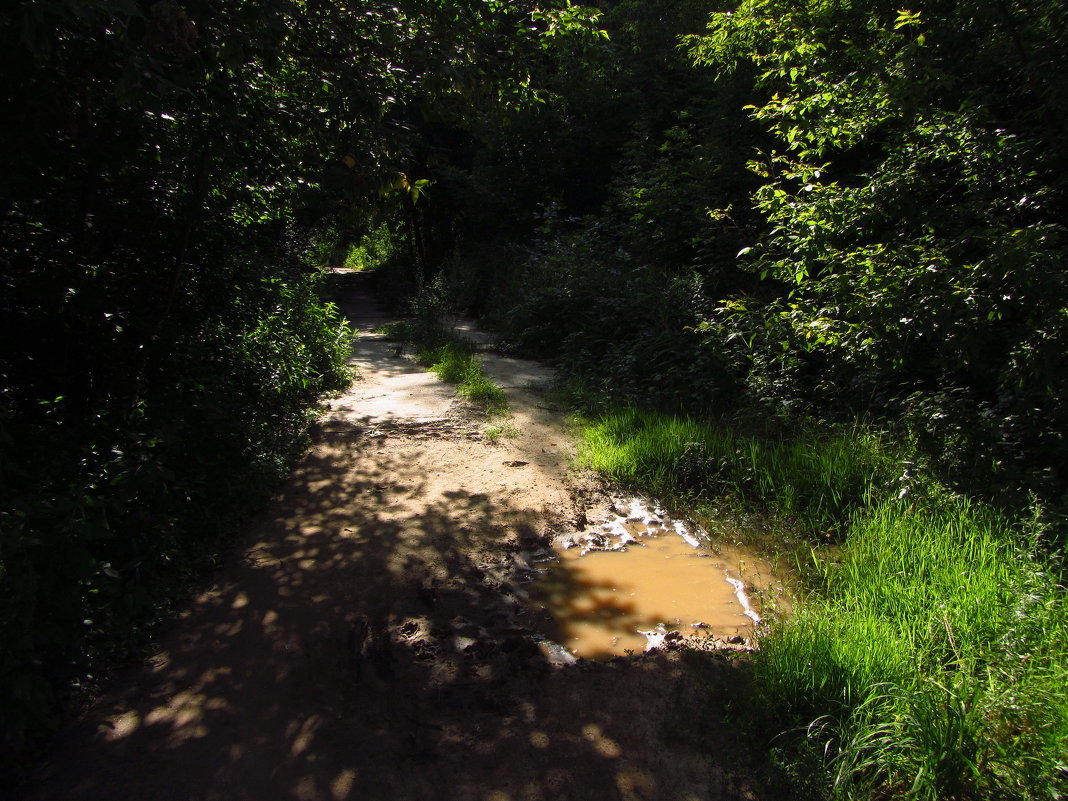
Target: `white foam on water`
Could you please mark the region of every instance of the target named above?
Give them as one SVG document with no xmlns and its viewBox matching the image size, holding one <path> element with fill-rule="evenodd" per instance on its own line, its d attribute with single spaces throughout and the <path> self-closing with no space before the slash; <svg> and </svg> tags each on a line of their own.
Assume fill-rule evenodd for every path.
<svg viewBox="0 0 1068 801">
<path fill-rule="evenodd" d="M 701 542 L 695 534 L 691 533 L 686 523 L 679 521 L 673 521 L 672 525 L 675 531 L 692 547 L 696 548 L 700 547 Z"/>
<path fill-rule="evenodd" d="M 748 596 L 745 591 L 744 583 L 741 581 L 730 576 L 729 572 L 725 571 L 725 579 L 734 589 L 736 597 L 743 608 L 744 613 L 756 624 L 762 623 L 762 619 L 751 607 Z"/>
</svg>

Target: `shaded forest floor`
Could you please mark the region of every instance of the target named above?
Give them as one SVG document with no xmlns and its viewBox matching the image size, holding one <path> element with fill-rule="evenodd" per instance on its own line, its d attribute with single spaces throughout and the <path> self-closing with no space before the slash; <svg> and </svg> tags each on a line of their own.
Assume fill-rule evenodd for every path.
<svg viewBox="0 0 1068 801">
<path fill-rule="evenodd" d="M 485 420 L 403 353 L 403 348 L 369 332 L 388 320 L 370 298 L 363 275 L 341 275 L 343 309 L 364 334 L 354 342 L 352 362 L 360 374 L 349 390 L 333 401 L 318 427 L 315 444 L 206 588 L 161 639 L 150 663 L 118 676 L 96 706 L 59 736 L 49 762 L 25 791 L 24 798 L 204 801 L 455 799 L 459 801 L 536 801 L 542 799 L 751 799 L 771 797 L 751 777 L 760 755 L 745 755 L 730 721 L 745 681 L 744 670 L 726 656 L 678 651 L 571 664 L 524 622 L 519 581 L 528 555 L 606 499 L 595 480 L 569 468 L 574 453 L 559 413 L 529 388 L 551 376 L 544 366 L 488 355 L 486 369 L 505 389 L 519 435 L 498 440 L 485 434 Z"/>
</svg>

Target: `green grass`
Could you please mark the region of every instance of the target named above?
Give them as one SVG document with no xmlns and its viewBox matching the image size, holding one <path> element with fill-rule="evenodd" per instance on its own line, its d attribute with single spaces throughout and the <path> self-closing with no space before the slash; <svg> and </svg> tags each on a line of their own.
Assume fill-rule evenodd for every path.
<svg viewBox="0 0 1068 801">
<path fill-rule="evenodd" d="M 487 440 L 493 444 L 497 444 L 503 439 L 511 439 L 520 436 L 520 429 L 510 422 L 504 422 L 502 423 L 489 426 L 482 432 Z"/>
<path fill-rule="evenodd" d="M 827 568 L 825 590 L 796 604 L 794 618 L 779 625 L 764 639 L 756 663 L 760 696 L 767 709 L 785 723 L 808 728 L 810 745 L 825 755 L 834 798 L 896 797 L 921 799 L 1058 798 L 1068 791 L 1068 603 L 1043 560 L 1032 556 L 1018 529 L 983 507 L 963 500 L 936 496 L 918 505 L 892 499 L 857 517 L 849 532 L 848 549 L 840 566 Z"/>
<path fill-rule="evenodd" d="M 429 324 L 409 321 L 380 326 L 375 332 L 388 337 L 412 342 L 415 346 L 414 354 L 417 362 L 433 371 L 442 381 L 456 385 L 458 394 L 481 408 L 489 415 L 504 415 L 508 413 L 508 404 L 505 392 L 488 377 L 472 343 Z"/>
<path fill-rule="evenodd" d="M 508 415 L 508 404 L 505 392 L 488 377 L 472 343 L 445 330 L 434 322 L 418 319 L 382 325 L 375 329 L 375 333 L 394 339 L 411 342 L 415 345 L 414 355 L 417 362 L 431 370 L 444 382 L 456 385 L 458 394 L 484 410 L 489 416 Z"/>
<path fill-rule="evenodd" d="M 491 380 L 485 373 L 483 365 L 474 354 L 470 346 L 460 341 L 447 341 L 440 344 L 418 346 L 415 354 L 418 362 L 430 368 L 443 382 L 457 384 L 457 391 L 461 396 L 484 409 L 489 414 L 505 414 L 508 410 L 508 403 L 504 391 Z"/>
<path fill-rule="evenodd" d="M 611 412 L 581 426 L 580 460 L 584 466 L 660 496 L 697 498 L 730 495 L 740 503 L 790 518 L 809 533 L 835 533 L 854 508 L 862 507 L 893 484 L 898 474 L 896 460 L 887 455 L 880 439 L 858 426 L 825 431 L 809 430 L 789 440 L 771 440 L 737 435 L 714 423 L 630 408 Z"/>
<path fill-rule="evenodd" d="M 835 562 L 813 552 L 810 592 L 795 601 L 791 618 L 774 623 L 753 660 L 757 689 L 749 703 L 757 712 L 749 725 L 754 736 L 762 725 L 780 731 L 775 746 L 788 773 L 805 779 L 817 796 L 845 799 L 1051 799 L 1068 797 L 1068 601 L 1059 578 L 1062 567 L 1041 554 L 1036 524 L 1005 519 L 989 507 L 954 496 L 904 462 L 905 448 L 891 448 L 864 427 L 811 427 L 790 438 L 772 439 L 741 435 L 709 422 L 626 408 L 581 421 L 580 462 L 628 485 L 680 503 L 716 499 L 724 507 L 762 513 L 784 536 L 799 529 L 820 542 L 829 534 L 844 543 Z"/>
</svg>

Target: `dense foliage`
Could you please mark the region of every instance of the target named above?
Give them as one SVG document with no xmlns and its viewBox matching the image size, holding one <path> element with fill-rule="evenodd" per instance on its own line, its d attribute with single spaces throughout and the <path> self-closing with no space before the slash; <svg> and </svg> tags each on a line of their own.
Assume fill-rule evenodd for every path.
<svg viewBox="0 0 1068 801">
<path fill-rule="evenodd" d="M 498 326 L 519 352 L 558 359 L 588 383 L 617 397 L 635 397 L 654 384 L 657 391 L 645 393 L 653 404 L 703 410 L 734 391 L 734 376 L 726 374 L 720 354 L 703 347 L 693 330 L 701 321 L 703 286 L 710 283 L 716 293 L 752 286 L 755 280 L 734 264 L 734 255 L 745 243 L 740 226 L 709 217 L 708 209 L 743 199 L 758 184 L 745 168 L 746 156 L 763 135 L 739 110 L 748 100 L 751 80 L 744 70 L 716 84 L 692 66 L 678 36 L 702 30 L 715 3 L 704 0 L 606 3 L 598 21 L 610 38 L 575 38 L 540 62 L 541 103 L 481 119 L 454 135 L 461 147 L 436 152 L 432 171 L 436 179 L 428 206 L 449 207 L 447 249 L 433 269 L 442 269 L 460 300 Z M 743 210 L 737 215 L 743 222 L 753 216 Z"/>
<path fill-rule="evenodd" d="M 1063 438 L 1067 429 L 1059 358 L 1064 342 L 1063 238 L 1065 135 L 1056 123 L 1064 98 L 1065 11 L 1055 2 L 1027 9 L 1000 2 L 920 3 L 906 9 L 832 2 L 747 2 L 730 11 L 710 0 L 603 3 L 606 39 L 577 39 L 534 61 L 541 104 L 504 108 L 441 125 L 422 155 L 434 181 L 418 227 L 395 215 L 394 238 L 406 242 L 419 227 L 426 271 L 446 273 L 459 300 L 495 321 L 520 351 L 559 358 L 574 372 L 618 398 L 644 396 L 643 403 L 691 412 L 758 406 L 774 413 L 845 417 L 865 414 L 908 427 L 950 480 L 1019 505 L 1033 492 L 1053 507 L 1063 503 Z"/>
<path fill-rule="evenodd" d="M 1054 797 L 1064 793 L 1068 718 L 1060 693 L 1068 668 L 1060 562 L 1068 500 L 1064 440 L 1068 433 L 1061 354 L 1065 351 L 1065 132 L 1059 122 L 1067 90 L 1068 19 L 1062 4 L 966 0 L 898 6 L 817 0 L 748 0 L 735 4 L 681 0 L 602 3 L 609 41 L 560 49 L 542 64 L 545 103 L 464 128 L 465 150 L 438 152 L 436 199 L 454 211 L 448 248 L 436 265 L 462 300 L 494 322 L 519 352 L 558 360 L 594 414 L 585 443 L 586 462 L 634 486 L 704 501 L 725 496 L 810 532 L 846 541 L 843 568 L 815 571 L 813 596 L 771 640 L 759 664 L 772 726 L 810 733 L 798 747 L 827 761 L 814 787 L 846 797 Z M 898 456 L 869 470 L 861 418 L 890 433 Z M 962 499 L 960 493 L 994 502 L 999 511 Z"/>
<path fill-rule="evenodd" d="M 732 11 L 702 0 L 604 4 L 609 42 L 559 49 L 544 66 L 545 103 L 464 129 L 464 149 L 439 152 L 435 200 L 451 210 L 449 248 L 438 262 L 473 309 L 488 312 L 523 352 L 557 357 L 592 384 L 664 408 L 696 411 L 758 405 L 775 414 L 872 415 L 908 426 L 950 479 L 1018 504 L 1032 491 L 1056 507 L 1064 501 L 1063 438 L 1068 430 L 1059 358 L 1064 349 L 1064 196 L 1065 135 L 1056 123 L 1064 98 L 1065 11 L 1055 2 L 1025 10 L 1002 2 L 919 3 L 906 10 L 845 3 L 744 3 Z"/>
<path fill-rule="evenodd" d="M 320 265 L 330 257 L 331 226 L 387 204 L 410 210 L 429 180 L 417 171 L 427 120 L 464 118 L 487 106 L 515 107 L 531 95 L 518 66 L 524 55 L 540 51 L 538 32 L 550 39 L 585 24 L 591 14 L 581 9 L 476 1 L 330 3 L 281 0 L 260 3 L 159 0 L 18 0 L 0 10 L 0 93 L 5 121 L 0 131 L 0 309 L 8 335 L 0 360 L 0 699 L 4 753 L 11 754 L 53 724 L 64 699 L 76 699 L 133 631 L 156 617 L 161 597 L 215 551 L 215 542 L 284 469 L 303 444 L 311 405 L 321 393 L 346 383 L 347 332 L 323 294 Z"/>
<path fill-rule="evenodd" d="M 756 67 L 761 95 L 750 111 L 778 140 L 750 164 L 765 181 L 753 197 L 768 225 L 750 243 L 744 259 L 765 278 L 781 282 L 784 291 L 758 301 L 738 297 L 713 309 L 705 328 L 714 336 L 741 339 L 760 323 L 759 346 L 732 357 L 752 364 L 750 382 L 790 374 L 794 380 L 780 391 L 784 398 L 879 412 L 908 420 L 953 475 L 973 471 L 976 463 L 993 467 L 990 484 L 1027 488 L 1054 503 L 1062 502 L 1064 487 L 1065 387 L 1060 361 L 1065 345 L 1065 195 L 1061 178 L 1068 158 L 1063 127 L 1055 123 L 1066 94 L 1066 15 L 1061 3 L 1030 5 L 981 1 L 964 3 L 914 2 L 908 11 L 871 4 L 752 2 L 713 17 L 708 35 L 690 38 L 697 61 L 727 71 L 739 58 Z"/>
<path fill-rule="evenodd" d="M 1054 562 L 1068 505 L 1064 352 L 1068 342 L 1068 286 L 1064 274 L 1068 134 L 1059 122 L 1068 96 L 1068 10 L 1054 0 L 920 0 L 905 7 L 838 0 L 602 0 L 590 6 L 496 0 L 273 0 L 252 4 L 229 0 L 19 0 L 0 12 L 0 91 L 6 124 L 0 131 L 0 309 L 10 335 L 0 357 L 0 672 L 4 744 L 10 752 L 53 724 L 58 710 L 121 645 L 123 634 L 153 619 L 164 590 L 180 582 L 300 450 L 315 397 L 344 383 L 347 334 L 323 290 L 322 264 L 391 270 L 390 287 L 427 307 L 473 310 L 498 328 L 516 351 L 557 360 L 601 419 L 588 444 L 620 478 L 704 499 L 725 492 L 858 546 L 811 606 L 770 648 L 763 680 L 797 725 L 818 719 L 825 743 L 856 741 L 835 751 L 842 793 L 966 797 L 980 793 L 1065 792 L 1054 756 L 1065 735 L 1063 706 L 1041 701 L 1064 675 L 1063 601 Z M 882 485 L 923 471 L 879 458 L 858 417 L 909 440 L 951 489 L 998 502 L 1001 512 L 976 511 L 933 481 L 928 529 Z M 943 584 L 966 569 L 950 558 L 957 542 L 984 553 L 975 592 L 935 620 L 914 585 L 883 582 L 878 571 L 914 546 Z M 877 751 L 864 743 L 927 737 L 909 722 L 937 712 L 960 733 L 996 720 L 994 739 Z M 863 644 L 897 626 L 923 629 L 932 645 L 882 636 L 887 670 L 863 674 Z M 1037 752 L 1029 775 L 1005 767 L 1008 741 Z M 1039 649 L 1034 627 L 1009 625 L 1022 608 L 1053 633 Z M 806 686 L 806 659 L 826 666 L 831 679 Z M 894 759 L 892 772 L 871 769 L 876 752 Z M 1030 506 L 1029 528 L 1005 522 Z M 988 620 L 971 620 L 970 602 L 990 610 Z M 911 659 L 921 673 L 890 669 Z"/>
</svg>

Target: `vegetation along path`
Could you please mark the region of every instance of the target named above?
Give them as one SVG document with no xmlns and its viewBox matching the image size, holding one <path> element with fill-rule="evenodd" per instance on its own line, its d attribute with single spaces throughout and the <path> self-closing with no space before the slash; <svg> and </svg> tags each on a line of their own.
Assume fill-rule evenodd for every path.
<svg viewBox="0 0 1068 801">
<path fill-rule="evenodd" d="M 741 676 L 725 655 L 666 650 L 602 661 L 575 660 L 525 624 L 516 577 L 530 554 L 597 504 L 593 482 L 568 472 L 573 453 L 559 416 L 524 387 L 549 375 L 535 363 L 492 357 L 487 367 L 507 392 L 518 434 L 503 440 L 485 435 L 485 421 L 430 373 L 415 365 L 397 344 L 369 331 L 387 320 L 360 287 L 361 276 L 348 276 L 342 306 L 364 333 L 354 342 L 352 361 L 360 376 L 322 419 L 316 443 L 208 589 L 198 596 L 163 640 L 150 663 L 121 677 L 93 709 L 59 739 L 52 763 L 31 790 L 40 799 L 256 800 L 283 799 L 447 799 L 489 801 L 551 799 L 727 799 L 759 797 L 745 770 L 729 756 L 732 733 L 720 720 Z"/>
</svg>

